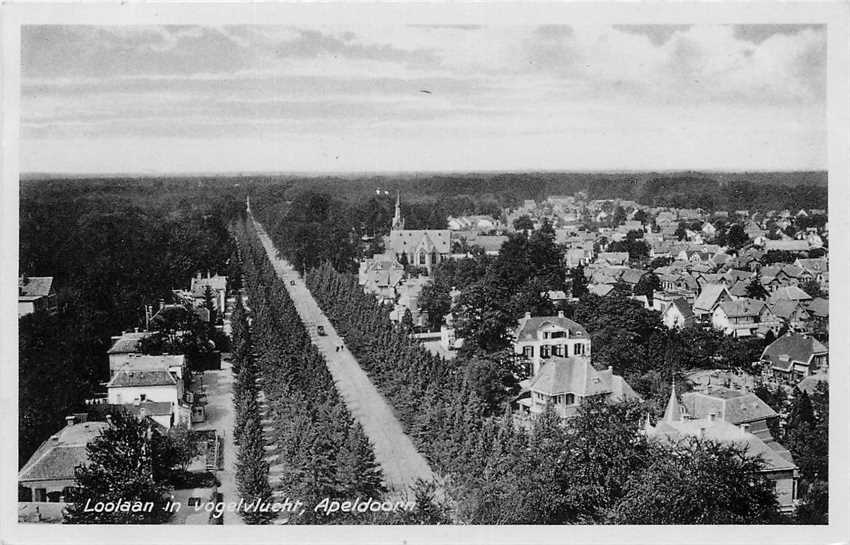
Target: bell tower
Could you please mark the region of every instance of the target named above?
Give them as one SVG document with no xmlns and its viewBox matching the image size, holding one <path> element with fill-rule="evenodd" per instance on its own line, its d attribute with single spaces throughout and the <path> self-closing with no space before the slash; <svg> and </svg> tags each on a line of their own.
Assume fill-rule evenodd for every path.
<svg viewBox="0 0 850 545">
<path fill-rule="evenodd" d="M 400 192 L 397 191 L 397 200 L 395 206 L 395 210 L 391 228 L 391 230 L 404 230 L 404 220 L 401 215 L 400 204 Z"/>
</svg>

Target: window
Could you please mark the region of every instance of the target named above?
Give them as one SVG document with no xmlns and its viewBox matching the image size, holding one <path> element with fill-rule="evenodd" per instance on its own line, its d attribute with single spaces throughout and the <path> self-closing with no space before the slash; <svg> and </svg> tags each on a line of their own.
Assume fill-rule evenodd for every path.
<svg viewBox="0 0 850 545">
<path fill-rule="evenodd" d="M 146 399 L 146 394 L 140 394 L 140 401 L 145 401 Z"/>
<path fill-rule="evenodd" d="M 551 333 L 551 338 L 565 338 L 566 336 L 566 332 L 564 331 L 555 331 Z"/>
<path fill-rule="evenodd" d="M 422 265 L 426 265 L 426 254 L 424 253 L 420 253 L 419 256 L 419 264 Z"/>
<path fill-rule="evenodd" d="M 585 347 L 584 343 L 576 343 L 574 346 L 574 355 L 582 355 L 586 354 L 584 349 Z"/>
<path fill-rule="evenodd" d="M 552 352 L 554 356 L 561 357 L 564 355 L 563 349 L 563 345 L 553 345 L 552 348 Z"/>
<path fill-rule="evenodd" d="M 540 347 L 540 357 L 543 358 L 549 358 L 550 356 L 550 349 L 551 347 L 547 345 L 544 345 Z"/>
<path fill-rule="evenodd" d="M 565 397 L 565 401 L 567 405 L 574 405 L 575 403 L 575 398 L 574 394 L 570 393 L 567 393 Z"/>
<path fill-rule="evenodd" d="M 526 346 L 524 347 L 523 348 L 523 355 L 527 358 L 533 358 L 534 356 L 534 346 Z"/>
</svg>

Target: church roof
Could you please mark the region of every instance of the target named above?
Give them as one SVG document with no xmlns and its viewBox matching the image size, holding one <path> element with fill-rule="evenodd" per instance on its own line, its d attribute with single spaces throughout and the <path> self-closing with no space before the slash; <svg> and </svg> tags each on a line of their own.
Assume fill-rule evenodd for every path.
<svg viewBox="0 0 850 545">
<path fill-rule="evenodd" d="M 428 251 L 434 251 L 440 254 L 447 254 L 451 252 L 451 231 L 447 229 L 443 230 L 392 230 L 388 238 L 388 245 L 395 254 L 414 252 L 421 247 Z"/>
</svg>

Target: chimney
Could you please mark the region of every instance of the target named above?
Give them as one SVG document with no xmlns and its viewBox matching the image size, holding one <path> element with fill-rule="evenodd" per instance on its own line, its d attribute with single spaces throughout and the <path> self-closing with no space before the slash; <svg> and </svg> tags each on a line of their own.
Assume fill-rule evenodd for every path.
<svg viewBox="0 0 850 545">
<path fill-rule="evenodd" d="M 741 430 L 746 433 L 749 433 L 749 427 L 750 427 L 749 423 L 742 423 L 740 426 Z"/>
<path fill-rule="evenodd" d="M 76 419 L 75 415 L 71 414 L 73 415 L 68 415 L 65 417 L 66 425 L 68 426 L 72 426 L 76 423 Z"/>
<path fill-rule="evenodd" d="M 715 412 L 711 412 L 709 415 L 709 421 L 711 422 L 715 422 L 716 420 L 717 413 Z"/>
<path fill-rule="evenodd" d="M 528 311 L 526 311 L 524 315 L 525 318 L 531 318 L 531 313 Z"/>
<path fill-rule="evenodd" d="M 564 315 L 563 310 L 559 310 L 557 313 L 557 316 L 560 318 L 564 318 Z"/>
<path fill-rule="evenodd" d="M 165 304 L 163 299 L 160 299 L 159 302 L 159 309 L 162 310 L 164 308 Z"/>
<path fill-rule="evenodd" d="M 113 424 L 113 417 L 111 414 L 107 414 L 105 418 L 106 418 L 107 425 L 111 427 Z"/>
<path fill-rule="evenodd" d="M 137 327 L 134 328 L 134 333 L 138 333 L 139 332 L 139 328 Z"/>
</svg>

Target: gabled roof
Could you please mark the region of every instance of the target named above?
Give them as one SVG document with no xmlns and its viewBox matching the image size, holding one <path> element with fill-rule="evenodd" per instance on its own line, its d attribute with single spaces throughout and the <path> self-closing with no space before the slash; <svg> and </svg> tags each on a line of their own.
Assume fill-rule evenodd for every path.
<svg viewBox="0 0 850 545">
<path fill-rule="evenodd" d="M 829 300 L 825 298 L 820 298 L 820 297 L 812 300 L 807 303 L 806 304 L 808 311 L 813 315 L 819 317 L 829 317 Z"/>
<path fill-rule="evenodd" d="M 784 300 L 797 301 L 807 301 L 813 298 L 797 286 L 785 286 L 777 289 L 770 295 L 769 300 L 772 302 Z"/>
<path fill-rule="evenodd" d="M 628 268 L 623 270 L 621 274 L 620 279 L 627 283 L 632 284 L 637 284 L 641 278 L 647 274 L 647 271 L 636 269 L 632 269 Z"/>
<path fill-rule="evenodd" d="M 798 301 L 781 300 L 768 304 L 769 307 L 775 315 L 785 320 L 791 319 L 794 314 L 798 309 L 802 311 L 804 320 L 807 312 L 804 307 L 802 307 Z"/>
<path fill-rule="evenodd" d="M 46 440 L 36 451 L 18 473 L 18 481 L 63 480 L 74 479 L 74 468 L 87 463 L 86 444 L 99 435 L 101 431 L 107 424 L 103 422 L 86 422 L 67 426 Z"/>
<path fill-rule="evenodd" d="M 413 252 L 421 246 L 435 251 L 441 254 L 447 254 L 451 252 L 451 231 L 447 229 L 443 230 L 392 230 L 389 235 L 387 245 L 393 252 L 398 253 Z"/>
<path fill-rule="evenodd" d="M 518 326 L 515 332 L 515 337 L 517 341 L 537 340 L 537 332 L 548 325 L 552 325 L 567 330 L 570 338 L 590 339 L 585 328 L 576 322 L 568 318 L 561 316 L 545 316 L 531 317 L 525 316 L 518 321 Z"/>
<path fill-rule="evenodd" d="M 669 308 L 675 308 L 683 317 L 686 320 L 690 319 L 694 317 L 691 307 L 685 299 L 680 297 L 673 300 Z"/>
<path fill-rule="evenodd" d="M 18 277 L 19 296 L 37 298 L 48 296 L 52 290 L 54 277 L 28 277 Z"/>
<path fill-rule="evenodd" d="M 106 388 L 129 387 L 160 386 L 166 386 L 177 385 L 176 381 L 169 371 L 163 369 L 151 370 L 134 370 L 120 369 L 108 383 Z"/>
<path fill-rule="evenodd" d="M 759 316 L 765 307 L 765 303 L 758 300 L 745 298 L 734 301 L 728 301 L 720 304 L 718 308 L 728 317 L 752 317 Z"/>
<path fill-rule="evenodd" d="M 705 284 L 694 302 L 693 306 L 694 310 L 711 311 L 716 305 L 718 301 L 724 292 L 728 294 L 728 290 L 724 285 L 718 284 Z"/>
<path fill-rule="evenodd" d="M 796 362 L 808 365 L 813 355 L 828 354 L 828 348 L 813 337 L 790 332 L 772 342 L 762 353 L 762 359 L 771 363 L 774 368 L 781 370 L 788 370 Z"/>
</svg>

